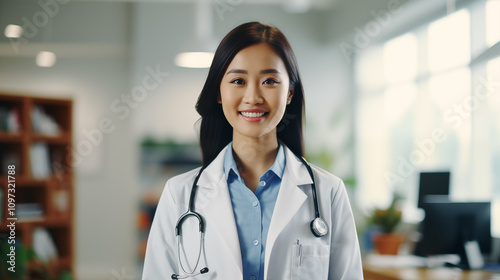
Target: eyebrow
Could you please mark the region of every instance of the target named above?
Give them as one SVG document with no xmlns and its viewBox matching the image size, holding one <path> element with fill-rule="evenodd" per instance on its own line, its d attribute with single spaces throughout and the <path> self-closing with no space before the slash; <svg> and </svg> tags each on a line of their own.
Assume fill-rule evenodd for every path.
<svg viewBox="0 0 500 280">
<path fill-rule="evenodd" d="M 248 74 L 248 72 L 247 70 L 237 69 L 230 69 L 225 75 L 233 73 Z M 260 71 L 261 74 L 266 74 L 273 73 L 282 74 L 276 69 L 265 69 Z"/>
</svg>

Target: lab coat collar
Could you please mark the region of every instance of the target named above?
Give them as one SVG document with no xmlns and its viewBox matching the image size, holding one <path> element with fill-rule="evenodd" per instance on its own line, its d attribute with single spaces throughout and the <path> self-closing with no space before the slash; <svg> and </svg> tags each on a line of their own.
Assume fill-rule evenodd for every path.
<svg viewBox="0 0 500 280">
<path fill-rule="evenodd" d="M 230 145 L 226 145 L 217 156 L 205 169 L 198 180 L 198 184 L 200 187 L 212 189 L 219 187 L 221 180 L 225 180 L 224 170 L 223 169 L 224 157 L 227 149 L 231 147 Z M 227 187 L 227 182 L 226 185 Z"/>
<path fill-rule="evenodd" d="M 224 173 L 223 166 L 225 154 L 230 145 L 226 145 L 221 151 L 218 155 L 206 168 L 199 178 L 198 185 L 205 188 L 214 189 L 221 185 L 220 182 L 222 180 L 226 180 Z M 292 180 L 291 182 L 298 186 L 308 184 L 312 184 L 312 180 L 309 175 L 306 168 L 302 163 L 288 147 L 284 143 L 280 141 L 284 148 L 286 160 L 286 164 L 284 173 L 288 170 Z M 227 181 L 226 184 L 227 187 Z"/>
<path fill-rule="evenodd" d="M 302 163 L 288 147 L 283 143 L 281 144 L 285 147 L 286 165 L 285 169 L 289 171 L 294 183 L 298 186 L 308 184 L 312 184 L 312 180 L 308 172 L 306 167 Z"/>
</svg>

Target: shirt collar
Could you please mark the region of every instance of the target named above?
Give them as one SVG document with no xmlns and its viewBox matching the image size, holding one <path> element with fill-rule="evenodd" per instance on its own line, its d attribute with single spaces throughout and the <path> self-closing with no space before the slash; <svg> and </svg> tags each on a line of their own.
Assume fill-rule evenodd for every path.
<svg viewBox="0 0 500 280">
<path fill-rule="evenodd" d="M 223 167 L 224 169 L 224 173 L 227 180 L 229 177 L 231 169 L 237 177 L 240 178 L 240 175 L 236 165 L 232 151 L 232 142 L 230 142 L 227 149 L 225 154 Z M 282 178 L 285 166 L 285 155 L 283 145 L 279 142 L 279 147 L 277 155 L 274 163 L 269 169 L 266 173 L 271 171 L 282 180 Z"/>
</svg>

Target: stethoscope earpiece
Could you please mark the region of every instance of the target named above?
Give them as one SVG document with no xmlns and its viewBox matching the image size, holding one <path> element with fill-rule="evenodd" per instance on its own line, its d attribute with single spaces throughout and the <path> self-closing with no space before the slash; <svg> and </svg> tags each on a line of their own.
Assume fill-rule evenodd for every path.
<svg viewBox="0 0 500 280">
<path fill-rule="evenodd" d="M 182 275 L 183 276 L 176 274 L 172 274 L 171 278 L 174 279 L 183 279 L 194 276 L 201 274 L 205 274 L 205 273 L 209 272 L 209 271 L 208 267 L 205 267 L 198 272 L 200 273 L 194 273 Z"/>
<path fill-rule="evenodd" d="M 206 267 L 200 270 L 200 274 L 203 274 L 209 272 L 209 271 L 208 267 Z"/>
</svg>

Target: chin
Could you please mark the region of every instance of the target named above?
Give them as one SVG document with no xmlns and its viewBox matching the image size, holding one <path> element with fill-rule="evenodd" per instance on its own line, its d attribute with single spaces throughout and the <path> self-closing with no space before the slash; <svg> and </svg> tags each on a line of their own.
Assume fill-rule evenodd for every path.
<svg viewBox="0 0 500 280">
<path fill-rule="evenodd" d="M 268 136 L 272 133 L 274 133 L 276 136 L 276 129 L 265 130 L 263 129 L 254 129 L 248 128 L 250 129 L 241 130 L 237 131 L 238 133 L 247 137 L 254 138 L 258 138 Z"/>
</svg>

